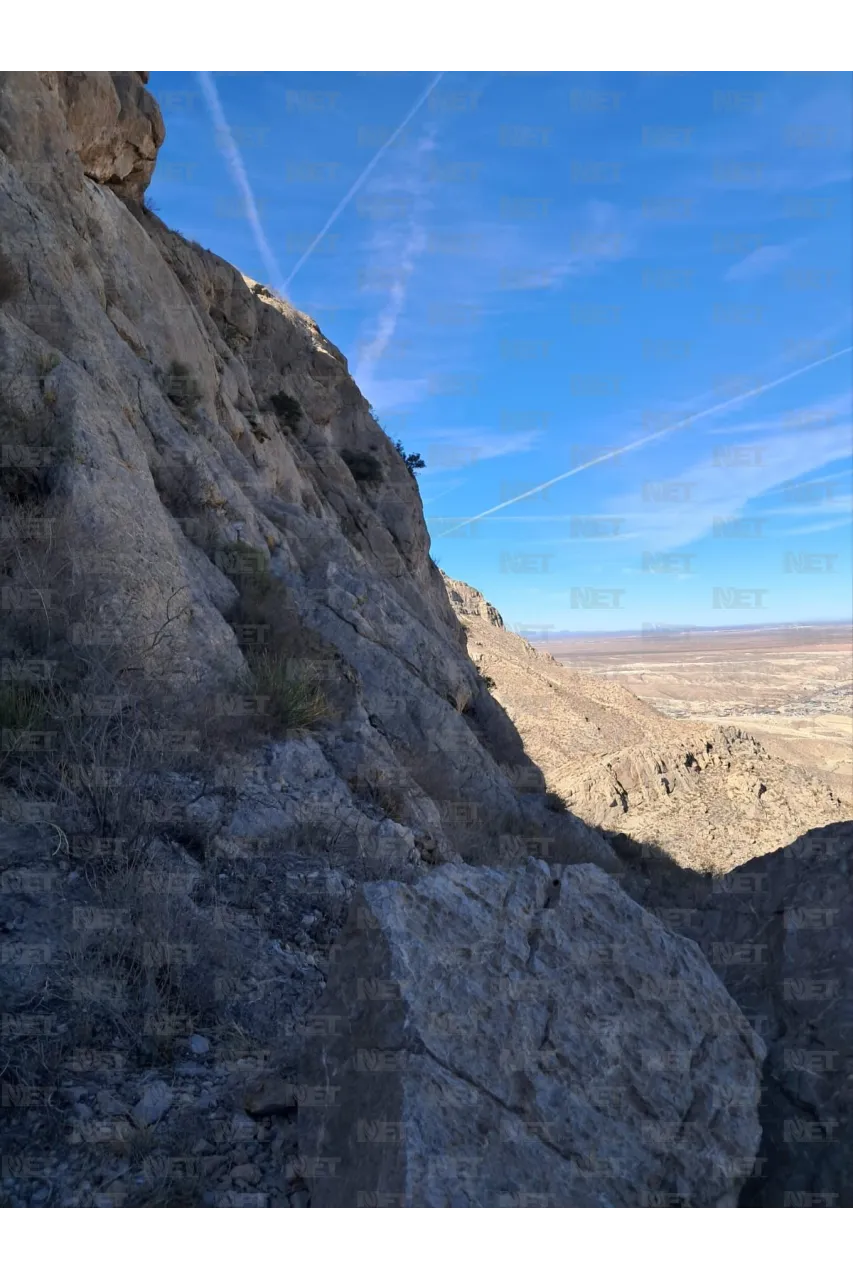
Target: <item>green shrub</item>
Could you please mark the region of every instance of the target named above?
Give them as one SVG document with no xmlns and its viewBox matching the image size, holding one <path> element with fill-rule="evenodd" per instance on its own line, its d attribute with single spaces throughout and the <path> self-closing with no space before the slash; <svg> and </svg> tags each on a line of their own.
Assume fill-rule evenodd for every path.
<svg viewBox="0 0 853 1280">
<path fill-rule="evenodd" d="M 422 469 L 427 465 L 419 453 L 407 453 L 405 448 L 401 441 L 397 440 L 395 444 L 395 447 L 405 463 L 410 474 L 414 476 L 416 470 Z"/>
<path fill-rule="evenodd" d="M 281 734 L 311 727 L 327 714 L 328 708 L 319 673 L 315 666 L 272 650 L 262 650 L 251 655 L 249 661 L 254 695 L 258 698 L 261 718 L 271 730 Z"/>
<path fill-rule="evenodd" d="M 251 677 L 250 690 L 259 702 L 258 721 L 263 728 L 272 732 L 286 732 L 306 728 L 332 712 L 326 684 L 333 651 L 302 623 L 286 584 L 273 574 L 263 551 L 246 543 L 238 542 L 220 550 L 216 557 L 217 563 L 237 587 L 239 594 L 227 617 L 247 662 Z"/>
<path fill-rule="evenodd" d="M 250 664 L 254 655 L 273 652 L 289 657 L 296 657 L 302 637 L 301 625 L 286 585 L 270 571 L 268 556 L 262 550 L 241 541 L 217 550 L 215 561 L 238 589 L 238 598 L 229 610 L 227 620 L 237 636 L 240 647 Z"/>
<path fill-rule="evenodd" d="M 188 366 L 178 361 L 171 362 L 166 378 L 166 394 L 170 400 L 185 412 L 189 413 L 197 406 L 202 397 L 202 393 L 197 381 L 192 375 Z"/>
<path fill-rule="evenodd" d="M 363 775 L 354 775 L 347 779 L 348 785 L 355 796 L 382 810 L 395 822 L 405 823 L 409 810 L 405 798 L 405 789 L 396 781 L 384 775 L 381 770 L 372 769 Z"/>
<path fill-rule="evenodd" d="M 276 414 L 281 424 L 289 430 L 295 430 L 299 424 L 303 415 L 301 406 L 295 398 L 283 391 L 279 391 L 270 396 L 269 404 Z"/>
<path fill-rule="evenodd" d="M 58 367 L 61 362 L 60 356 L 56 352 L 52 352 L 46 355 L 39 355 L 36 361 L 39 377 L 43 379 L 51 372 Z"/>
<path fill-rule="evenodd" d="M 346 449 L 341 451 L 341 456 L 357 483 L 368 485 L 375 485 L 381 483 L 383 476 L 383 470 L 380 462 L 373 454 Z"/>
</svg>

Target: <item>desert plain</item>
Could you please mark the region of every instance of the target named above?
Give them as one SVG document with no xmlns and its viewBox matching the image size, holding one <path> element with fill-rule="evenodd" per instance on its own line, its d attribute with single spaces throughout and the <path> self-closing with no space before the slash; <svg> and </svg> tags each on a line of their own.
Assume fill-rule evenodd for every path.
<svg viewBox="0 0 853 1280">
<path fill-rule="evenodd" d="M 699 720 L 737 726 L 760 739 L 776 755 L 828 781 L 837 796 L 853 803 L 853 628 L 850 623 L 705 630 L 650 630 L 635 634 L 561 635 L 533 643 L 553 654 L 563 665 L 614 681 L 671 718 Z"/>
</svg>

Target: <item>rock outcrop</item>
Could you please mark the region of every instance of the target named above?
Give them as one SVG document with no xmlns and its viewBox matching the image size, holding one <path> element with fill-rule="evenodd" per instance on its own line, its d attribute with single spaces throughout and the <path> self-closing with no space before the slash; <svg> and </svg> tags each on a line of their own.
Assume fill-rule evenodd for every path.
<svg viewBox="0 0 853 1280">
<path fill-rule="evenodd" d="M 308 1042 L 302 1082 L 314 1101 L 302 1109 L 302 1160 L 316 1206 L 574 1206 L 733 1206 L 760 1139 L 756 1113 L 763 1046 L 694 945 L 672 934 L 595 867 L 553 868 L 534 860 L 512 872 L 447 866 L 421 879 L 415 887 L 379 883 L 361 888 L 335 950 L 326 991 L 314 1014 L 325 1034 Z"/>
<path fill-rule="evenodd" d="M 717 879 L 660 874 L 634 893 L 670 927 L 694 939 L 768 1048 L 764 1071 L 760 1116 L 764 1133 L 755 1172 L 744 1188 L 740 1204 L 749 1207 L 853 1207 L 853 823 L 839 823 L 809 832 L 788 846 L 750 861 Z"/>
<path fill-rule="evenodd" d="M 145 87 L 149 73 L 131 72 L 52 72 L 48 73 L 5 73 L 3 122 L 0 126 L 0 145 L 8 157 L 13 155 L 25 165 L 61 163 L 67 177 L 73 177 L 78 170 L 71 157 L 77 157 L 86 176 L 111 188 L 119 196 L 140 199 L 151 180 L 158 151 L 166 135 L 159 106 Z"/>
<path fill-rule="evenodd" d="M 461 581 L 451 579 L 442 572 L 449 600 L 458 617 L 481 617 L 491 625 L 503 630 L 504 626 L 502 617 L 494 607 L 486 601 L 480 592 Z"/>
</svg>

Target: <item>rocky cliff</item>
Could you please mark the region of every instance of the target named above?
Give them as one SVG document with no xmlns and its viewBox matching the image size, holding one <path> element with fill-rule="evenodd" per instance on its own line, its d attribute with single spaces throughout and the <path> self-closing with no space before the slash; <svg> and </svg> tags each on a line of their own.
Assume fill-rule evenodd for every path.
<svg viewBox="0 0 853 1280">
<path fill-rule="evenodd" d="M 107 636 L 115 664 L 141 667 L 178 688 L 220 689 L 222 674 L 246 672 L 247 626 L 285 626 L 254 615 L 235 629 L 232 616 L 248 576 L 277 582 L 292 654 L 324 658 L 336 702 L 333 729 L 318 735 L 317 765 L 331 780 L 370 776 L 397 796 L 407 830 L 427 826 L 442 858 L 469 836 L 453 829 L 466 806 L 478 806 L 496 824 L 491 839 L 478 841 L 482 858 L 498 857 L 498 835 L 527 830 L 540 810 L 517 795 L 511 770 L 532 769 L 519 741 L 482 689 L 430 550 L 416 483 L 352 381 L 344 358 L 310 320 L 215 256 L 170 231 L 139 203 L 165 131 L 140 73 L 8 74 L 0 91 L 0 227 L 9 283 L 1 314 L 6 497 L 46 518 L 63 519 L 78 577 L 85 566 L 86 595 L 98 622 L 97 646 Z M 399 855 L 414 857 L 412 840 L 398 832 Z M 596 841 L 584 835 L 585 857 Z"/>
<path fill-rule="evenodd" d="M 505 636 L 497 613 L 434 566 L 416 483 L 350 377 L 345 358 L 309 319 L 219 258 L 168 229 L 143 203 L 164 128 L 142 72 L 0 74 L 0 662 L 0 803 L 3 1203 L 11 1205 L 290 1205 L 349 1202 L 359 1186 L 324 1194 L 328 1128 L 357 1143 L 336 1090 L 360 1091 L 380 1176 L 360 1190 L 407 1204 L 564 1202 L 732 1205 L 748 1177 L 758 1142 L 758 1075 L 764 1048 L 699 950 L 667 918 L 672 881 L 648 879 L 547 788 L 552 757 L 538 756 L 469 653 L 472 619 Z M 612 689 L 575 708 L 577 732 L 611 752 L 633 745 L 651 713 Z M 663 1025 L 686 1075 L 653 1053 Z M 346 985 L 355 981 L 364 1007 L 348 1028 Z M 541 692 L 556 690 L 560 672 L 544 660 Z M 414 1056 L 391 1070 L 383 1053 L 403 1048 Z M 448 1142 L 450 1164 L 423 1159 Z M 493 1047 L 519 1036 L 513 1051 L 494 1060 Z"/>
<path fill-rule="evenodd" d="M 221 259 L 170 231 L 143 200 L 165 130 L 142 73 L 7 73 L 0 77 L 0 393 L 2 437 L 0 566 L 3 595 L 0 780 L 10 945 L 6 993 L 14 1048 L 3 1076 L 13 1104 L 2 1112 L 22 1141 L 53 1130 L 27 1103 L 82 1105 L 57 1175 L 67 1202 L 86 1202 L 106 1172 L 83 1133 L 103 1122 L 106 1145 L 121 1146 L 126 1118 L 146 1096 L 149 1074 L 193 1033 L 212 1040 L 216 1057 L 190 1062 L 228 1116 L 223 1080 L 232 1092 L 274 1051 L 285 1055 L 324 983 L 328 949 L 358 882 L 390 875 L 404 881 L 443 861 L 511 864 L 531 854 L 619 868 L 610 845 L 581 821 L 548 808 L 543 779 L 474 667 L 429 546 L 417 485 L 348 373 L 346 359 L 309 319 Z M 78 1053 L 89 1054 L 88 1084 L 114 1099 L 109 1117 L 82 1103 L 73 1068 Z M 294 1192 L 282 1155 L 272 1203 Z M 114 1195 L 154 1196 L 162 1178 L 140 1192 L 119 1179 Z M 46 989 L 52 999 L 33 1024 L 27 1011 Z M 200 1089 L 185 1091 L 179 1114 L 193 1111 Z"/>
</svg>

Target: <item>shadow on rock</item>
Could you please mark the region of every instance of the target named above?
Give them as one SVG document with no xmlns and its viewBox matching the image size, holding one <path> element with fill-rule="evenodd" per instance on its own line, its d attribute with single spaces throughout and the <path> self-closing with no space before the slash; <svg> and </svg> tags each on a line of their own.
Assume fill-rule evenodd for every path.
<svg viewBox="0 0 853 1280">
<path fill-rule="evenodd" d="M 788 846 L 748 862 L 722 877 L 699 875 L 676 865 L 660 847 L 639 844 L 625 835 L 608 833 L 608 839 L 627 866 L 620 883 L 628 893 L 680 934 L 695 940 L 768 1049 L 763 1075 L 761 1108 L 762 1141 L 755 1167 L 739 1198 L 742 1207 L 853 1207 L 853 1093 L 849 1068 L 853 1057 L 853 889 L 851 883 L 853 824 L 846 821 L 810 831 Z"/>
</svg>

